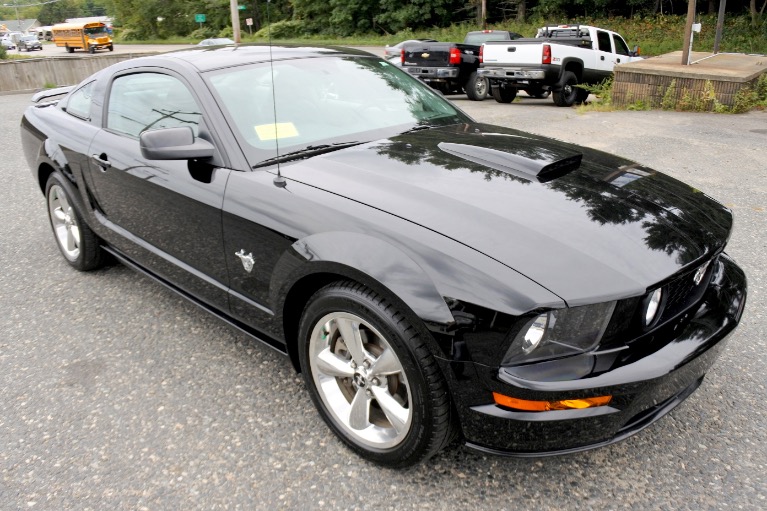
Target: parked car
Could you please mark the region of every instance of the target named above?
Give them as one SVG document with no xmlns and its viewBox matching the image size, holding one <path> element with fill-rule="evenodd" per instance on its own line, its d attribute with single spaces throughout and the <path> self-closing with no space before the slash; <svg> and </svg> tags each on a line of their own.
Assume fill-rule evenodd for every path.
<svg viewBox="0 0 767 511">
<path fill-rule="evenodd" d="M 226 45 L 236 43 L 232 39 L 226 38 L 211 38 L 209 39 L 205 39 L 199 42 L 196 46 L 209 46 Z"/>
<path fill-rule="evenodd" d="M 28 52 L 34 50 L 42 50 L 42 45 L 35 35 L 31 35 L 20 37 L 18 44 L 18 51 L 26 50 Z"/>
<path fill-rule="evenodd" d="M 16 47 L 13 41 L 9 38 L 3 38 L 1 39 L 0 40 L 0 44 L 7 50 L 12 50 L 16 48 Z"/>
<path fill-rule="evenodd" d="M 96 270 L 110 254 L 244 332 L 285 353 L 303 376 L 314 404 L 331 430 L 356 453 L 383 465 L 402 468 L 432 455 L 455 438 L 484 452 L 526 456 L 579 451 L 623 440 L 667 414 L 698 387 L 741 318 L 746 298 L 746 275 L 725 252 L 734 221 L 728 208 L 693 187 L 618 156 L 511 129 L 478 123 L 411 75 L 366 52 L 330 47 L 241 45 L 150 56 L 119 62 L 69 88 L 39 92 L 21 121 L 21 142 L 35 182 L 44 196 L 54 238 L 65 260 L 77 270 Z"/>
<path fill-rule="evenodd" d="M 384 58 L 388 59 L 390 58 L 394 58 L 401 59 L 401 51 L 406 45 L 410 44 L 414 44 L 428 42 L 438 42 L 433 39 L 409 39 L 411 40 L 406 40 L 391 46 L 386 45 L 384 51 Z"/>
<path fill-rule="evenodd" d="M 520 38 L 521 34 L 497 30 L 468 31 L 463 43 L 427 42 L 409 44 L 401 50 L 401 66 L 414 76 L 419 77 L 430 85 L 446 94 L 464 91 L 470 100 L 485 100 L 489 91 L 488 81 L 476 73 L 481 63 L 479 57 L 481 45 L 488 40 L 501 40 L 508 41 Z"/>
<path fill-rule="evenodd" d="M 591 26 L 575 25 L 559 25 L 540 28 L 535 38 L 518 39 L 511 42 L 488 41 L 481 47 L 479 75 L 489 80 L 493 97 L 500 103 L 511 103 L 520 89 L 534 97 L 542 97 L 552 91 L 555 105 L 568 106 L 585 101 L 590 93 L 577 85 L 582 84 L 594 85 L 611 76 L 615 65 L 640 60 L 637 48 L 630 50 L 624 39 L 617 33 Z"/>
</svg>

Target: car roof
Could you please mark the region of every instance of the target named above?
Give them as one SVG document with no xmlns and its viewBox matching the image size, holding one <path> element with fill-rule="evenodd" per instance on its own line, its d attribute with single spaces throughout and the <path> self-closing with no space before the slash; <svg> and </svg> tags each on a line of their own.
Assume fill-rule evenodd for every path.
<svg viewBox="0 0 767 511">
<path fill-rule="evenodd" d="M 325 46 L 287 45 L 288 44 L 274 45 L 254 43 L 250 44 L 230 45 L 223 47 L 195 47 L 154 56 L 141 58 L 129 61 L 137 65 L 142 65 L 142 61 L 159 59 L 166 60 L 182 61 L 191 65 L 202 72 L 229 67 L 261 62 L 266 62 L 271 59 L 276 60 L 310 58 L 329 56 L 372 56 L 372 54 L 365 51 L 346 47 Z"/>
</svg>

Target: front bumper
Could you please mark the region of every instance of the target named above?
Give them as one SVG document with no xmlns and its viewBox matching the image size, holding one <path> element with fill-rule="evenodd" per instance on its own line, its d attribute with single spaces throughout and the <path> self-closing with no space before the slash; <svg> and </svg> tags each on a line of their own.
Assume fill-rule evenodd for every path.
<svg viewBox="0 0 767 511">
<path fill-rule="evenodd" d="M 704 376 L 723 350 L 727 339 L 739 322 L 745 304 L 747 287 L 745 275 L 732 259 L 723 254 L 718 258 L 716 271 L 706 292 L 699 303 L 669 325 L 670 338 L 646 339 L 648 346 L 632 346 L 622 350 L 585 354 L 558 361 L 530 365 L 519 368 L 493 368 L 470 362 L 439 361 L 452 376 L 450 380 L 467 446 L 491 453 L 515 456 L 545 456 L 586 450 L 620 441 L 647 427 L 677 406 L 699 386 Z M 535 401 L 557 401 L 609 395 L 614 397 L 608 405 L 590 408 L 536 412 L 519 411 L 494 404 L 493 392 L 520 399 Z"/>
</svg>

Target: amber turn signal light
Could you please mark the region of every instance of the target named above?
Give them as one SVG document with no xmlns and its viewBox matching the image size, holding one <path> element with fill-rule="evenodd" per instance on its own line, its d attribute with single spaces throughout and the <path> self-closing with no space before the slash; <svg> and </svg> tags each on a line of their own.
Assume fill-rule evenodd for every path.
<svg viewBox="0 0 767 511">
<path fill-rule="evenodd" d="M 537 401 L 520 399 L 493 392 L 493 396 L 496 404 L 512 409 L 528 411 L 544 411 L 557 410 L 580 409 L 602 406 L 606 405 L 612 400 L 612 396 L 603 396 L 588 398 L 574 399 L 554 401 Z"/>
</svg>

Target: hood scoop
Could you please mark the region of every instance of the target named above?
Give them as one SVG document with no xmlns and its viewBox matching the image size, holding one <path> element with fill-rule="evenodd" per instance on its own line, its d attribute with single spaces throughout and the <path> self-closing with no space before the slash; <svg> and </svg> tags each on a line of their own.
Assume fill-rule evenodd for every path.
<svg viewBox="0 0 767 511">
<path fill-rule="evenodd" d="M 442 142 L 438 144 L 439 149 L 447 153 L 484 166 L 533 182 L 544 183 L 553 180 L 579 168 L 583 155 L 575 152 L 566 153 L 562 151 L 553 152 L 531 144 L 531 147 L 517 148 L 517 152 L 510 152 L 472 145 Z"/>
</svg>

